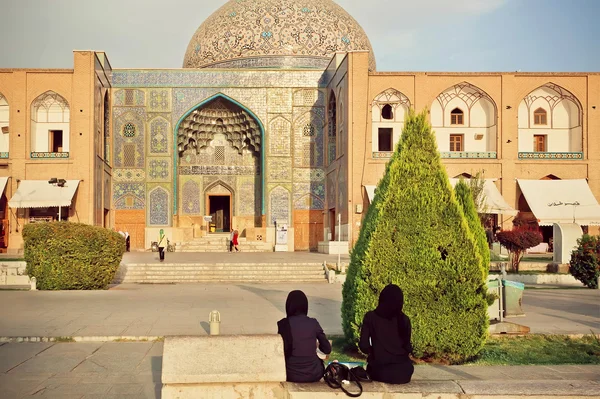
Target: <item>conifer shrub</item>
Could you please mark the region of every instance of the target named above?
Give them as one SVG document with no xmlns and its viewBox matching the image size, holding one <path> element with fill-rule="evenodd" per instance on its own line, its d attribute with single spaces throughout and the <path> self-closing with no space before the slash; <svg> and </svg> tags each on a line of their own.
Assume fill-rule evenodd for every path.
<svg viewBox="0 0 600 399">
<path fill-rule="evenodd" d="M 484 279 L 486 280 L 489 272 L 490 262 L 490 252 L 486 234 L 477 211 L 471 189 L 462 178 L 455 186 L 455 193 L 459 204 L 466 218 L 470 230 L 473 233 L 479 254 L 482 260 L 482 271 Z"/>
<path fill-rule="evenodd" d="M 510 259 L 512 270 L 518 273 L 521 260 L 527 249 L 537 246 L 543 241 L 543 235 L 539 230 L 530 228 L 525 226 L 514 227 L 513 230 L 502 231 L 497 234 L 497 238 L 500 244 L 507 249 L 510 255 Z"/>
<path fill-rule="evenodd" d="M 61 221 L 46 223 L 29 223 L 23 228 L 24 248 L 24 257 L 27 263 L 27 274 L 31 277 L 36 277 L 38 288 L 44 290 L 83 290 L 106 289 L 113 279 L 116 273 L 125 250 L 125 240 L 120 234 L 101 227 Z"/>
<path fill-rule="evenodd" d="M 437 145 L 425 112 L 418 115 L 411 112 L 406 121 L 402 137 L 363 221 L 359 238 L 351 254 L 351 261 L 343 291 L 342 313 L 343 329 L 347 340 L 355 345 L 358 339 L 364 314 L 376 307 L 379 294 L 387 284 L 394 283 L 400 286 L 405 294 L 405 312 L 411 319 L 413 330 L 413 355 L 418 358 L 446 360 L 452 362 L 461 362 L 478 354 L 483 347 L 487 334 L 488 321 L 486 295 L 487 290 L 477 247 L 464 215 L 456 199 L 445 170 L 441 163 Z"/>
<path fill-rule="evenodd" d="M 582 238 L 578 240 L 578 246 L 572 253 L 569 270 L 570 274 L 589 288 L 596 289 L 598 288 L 598 278 L 600 275 L 600 236 L 591 236 L 586 234 L 582 236 Z"/>
</svg>

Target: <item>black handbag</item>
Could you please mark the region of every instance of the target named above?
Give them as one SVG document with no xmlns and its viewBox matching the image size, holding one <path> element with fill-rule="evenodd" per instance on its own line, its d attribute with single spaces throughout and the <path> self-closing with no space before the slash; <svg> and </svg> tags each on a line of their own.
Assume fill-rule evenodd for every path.
<svg viewBox="0 0 600 399">
<path fill-rule="evenodd" d="M 341 389 L 347 396 L 355 398 L 361 396 L 363 389 L 361 382 L 354 374 L 352 370 L 347 367 L 346 365 L 334 362 L 329 364 L 326 369 L 324 375 L 324 379 L 327 384 L 330 387 L 334 389 Z M 355 384 L 358 388 L 359 392 L 355 393 L 348 390 L 345 385 Z"/>
</svg>

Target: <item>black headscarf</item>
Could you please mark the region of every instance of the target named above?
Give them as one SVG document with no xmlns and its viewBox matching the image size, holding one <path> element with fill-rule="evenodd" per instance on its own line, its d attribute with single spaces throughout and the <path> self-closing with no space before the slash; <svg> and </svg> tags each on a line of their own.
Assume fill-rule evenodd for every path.
<svg viewBox="0 0 600 399">
<path fill-rule="evenodd" d="M 299 290 L 294 290 L 289 293 L 286 302 L 286 313 L 287 317 L 278 321 L 278 332 L 282 337 L 284 345 L 284 354 L 286 359 L 291 356 L 293 348 L 293 339 L 291 331 L 291 327 L 289 321 L 289 317 L 307 315 L 308 311 L 308 300 L 305 294 Z"/>
<path fill-rule="evenodd" d="M 307 315 L 308 311 L 308 300 L 306 296 L 301 290 L 295 290 L 290 292 L 287 298 L 286 303 L 286 313 L 287 317 L 302 315 Z"/>
<path fill-rule="evenodd" d="M 403 314 L 404 297 L 403 292 L 396 284 L 389 284 L 381 291 L 379 299 L 379 303 L 375 311 L 376 314 L 386 319 L 391 319 L 400 315 Z"/>
<path fill-rule="evenodd" d="M 376 314 L 381 317 L 390 320 L 394 318 L 397 320 L 398 332 L 404 346 L 410 354 L 412 351 L 412 347 L 410 341 L 410 321 L 403 311 L 404 299 L 404 295 L 401 288 L 394 284 L 389 284 L 384 288 L 380 294 L 378 306 L 375 310 Z"/>
</svg>

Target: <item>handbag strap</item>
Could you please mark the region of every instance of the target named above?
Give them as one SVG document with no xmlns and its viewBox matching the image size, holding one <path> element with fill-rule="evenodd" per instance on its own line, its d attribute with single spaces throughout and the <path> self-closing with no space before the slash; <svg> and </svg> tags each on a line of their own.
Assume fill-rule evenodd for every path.
<svg viewBox="0 0 600 399">
<path fill-rule="evenodd" d="M 347 378 L 350 383 L 355 383 L 358 388 L 359 388 L 360 392 L 356 393 L 351 392 L 347 390 L 344 386 L 343 382 L 334 377 L 334 373 L 333 370 L 337 368 L 338 369 L 345 366 L 343 366 L 335 363 L 331 363 L 327 368 L 324 375 L 324 379 L 328 386 L 333 389 L 341 389 L 347 396 L 355 398 L 361 396 L 363 391 L 362 385 L 358 379 L 348 367 L 348 374 Z M 339 369 L 335 374 L 339 375 Z"/>
</svg>

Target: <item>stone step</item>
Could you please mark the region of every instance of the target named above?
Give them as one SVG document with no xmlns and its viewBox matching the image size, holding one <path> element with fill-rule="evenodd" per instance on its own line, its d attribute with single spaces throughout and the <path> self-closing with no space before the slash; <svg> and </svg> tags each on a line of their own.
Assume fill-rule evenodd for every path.
<svg viewBox="0 0 600 399">
<path fill-rule="evenodd" d="M 143 273 L 164 274 L 188 274 L 192 273 L 201 274 L 203 273 L 232 274 L 246 273 L 251 274 L 287 274 L 291 275 L 300 274 L 324 273 L 324 270 L 315 268 L 311 269 L 255 269 L 257 270 L 247 269 L 221 268 L 189 269 L 165 269 L 150 267 L 148 268 L 140 268 L 128 269 L 124 272 L 128 275 L 133 274 L 145 274 Z"/>
<path fill-rule="evenodd" d="M 208 279 L 216 277 L 223 278 L 238 278 L 243 277 L 254 278 L 258 277 L 273 278 L 308 278 L 324 278 L 325 274 L 324 272 L 299 273 L 254 273 L 246 271 L 236 273 L 232 273 L 226 272 L 222 273 L 214 272 L 204 272 L 200 273 L 192 272 L 180 273 L 158 272 L 127 273 L 119 278 L 123 279 L 136 278 L 154 278 L 161 279 L 184 278 L 206 278 Z"/>
<path fill-rule="evenodd" d="M 326 279 L 322 277 L 318 278 L 291 278 L 267 277 L 262 276 L 258 277 L 246 277 L 242 278 L 240 277 L 224 278 L 220 277 L 212 278 L 198 277 L 194 278 L 179 278 L 157 279 L 143 278 L 145 279 L 125 279 L 121 281 L 115 281 L 115 283 L 125 283 L 148 284 L 162 284 L 185 283 L 212 283 L 216 282 L 239 283 L 257 282 L 264 283 L 295 282 L 311 282 L 327 283 Z"/>
</svg>

